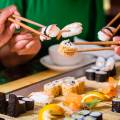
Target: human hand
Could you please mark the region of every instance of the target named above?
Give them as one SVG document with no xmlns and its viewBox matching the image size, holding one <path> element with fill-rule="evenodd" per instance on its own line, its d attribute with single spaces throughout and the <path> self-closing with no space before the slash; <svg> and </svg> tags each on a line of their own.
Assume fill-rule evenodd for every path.
<svg viewBox="0 0 120 120">
<path fill-rule="evenodd" d="M 120 46 L 119 46 L 113 45 L 115 46 L 112 46 L 117 54 L 120 55 Z M 118 42 L 120 43 L 120 36 L 115 36 L 113 39 L 113 41 Z"/>
<path fill-rule="evenodd" d="M 18 28 L 20 26 L 16 26 L 16 24 L 8 22 L 7 20 L 8 18 L 9 17 L 13 14 L 19 15 L 19 14 L 16 7 L 13 5 L 8 7 L 4 9 L 3 9 L 0 15 L 0 48 L 4 46 L 4 45 L 8 43 L 8 42 L 12 37 L 15 30 L 15 26 L 16 27 Z"/>
<path fill-rule="evenodd" d="M 34 35 L 30 33 L 26 32 L 22 32 L 19 34 L 15 35 L 13 39 L 11 40 L 10 44 L 11 48 L 10 46 L 12 52 L 15 52 L 19 55 L 36 55 L 39 51 L 41 47 L 40 41 L 38 36 L 37 38 L 35 35 Z"/>
</svg>

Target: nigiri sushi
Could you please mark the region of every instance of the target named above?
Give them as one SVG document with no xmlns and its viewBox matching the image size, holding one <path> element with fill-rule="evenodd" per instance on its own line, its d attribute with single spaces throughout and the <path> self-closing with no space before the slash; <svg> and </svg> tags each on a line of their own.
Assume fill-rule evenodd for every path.
<svg viewBox="0 0 120 120">
<path fill-rule="evenodd" d="M 75 52 L 77 55 L 76 50 L 77 52 L 77 47 L 68 39 L 69 40 L 65 40 L 60 43 L 58 50 L 59 53 L 66 56 L 71 56 L 75 55 Z"/>
<path fill-rule="evenodd" d="M 100 31 L 98 33 L 98 38 L 102 41 L 107 41 L 111 39 L 115 31 L 115 28 L 113 27 L 106 27 L 104 28 Z"/>
<path fill-rule="evenodd" d="M 82 32 L 83 28 L 81 23 L 77 22 L 73 22 L 75 23 L 72 23 L 64 27 L 62 30 L 63 32 L 64 30 L 66 31 L 61 33 L 61 34 L 63 38 L 65 38 L 73 36 L 78 35 Z"/>
</svg>

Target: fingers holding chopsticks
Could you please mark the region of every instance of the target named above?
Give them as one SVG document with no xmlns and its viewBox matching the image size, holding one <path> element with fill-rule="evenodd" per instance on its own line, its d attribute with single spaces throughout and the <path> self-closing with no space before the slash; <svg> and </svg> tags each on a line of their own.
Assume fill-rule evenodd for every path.
<svg viewBox="0 0 120 120">
<path fill-rule="evenodd" d="M 38 54 L 36 53 L 40 50 L 41 46 L 40 42 L 38 37 L 34 37 L 31 33 L 23 33 L 25 34 L 22 33 L 20 34 L 15 36 L 14 39 L 12 39 L 10 43 L 11 49 L 11 51 L 17 53 L 19 55 L 33 55 Z"/>
<path fill-rule="evenodd" d="M 120 55 L 120 46 L 114 45 L 112 45 L 112 46 L 117 54 Z M 114 43 L 115 42 L 119 42 L 120 44 L 120 36 L 116 36 L 114 37 L 113 38 Z"/>
<path fill-rule="evenodd" d="M 8 22 L 8 18 L 12 15 L 16 13 L 17 14 L 19 14 L 16 7 L 13 5 L 11 6 L 6 8 L 2 10 L 1 9 L 0 20 L 0 48 L 4 46 L 4 45 L 8 43 L 8 42 L 12 37 L 14 33 L 15 29 L 15 24 L 13 23 Z"/>
</svg>

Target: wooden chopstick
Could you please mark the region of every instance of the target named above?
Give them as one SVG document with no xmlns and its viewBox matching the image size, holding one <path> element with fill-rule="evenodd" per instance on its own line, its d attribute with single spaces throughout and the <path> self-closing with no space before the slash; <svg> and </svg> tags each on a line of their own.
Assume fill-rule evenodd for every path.
<svg viewBox="0 0 120 120">
<path fill-rule="evenodd" d="M 74 52 L 85 52 L 96 51 L 109 50 L 113 50 L 113 48 L 109 47 L 105 47 L 101 48 L 84 48 L 86 49 L 82 48 L 84 49 L 79 49 Z M 73 53 L 73 51 L 68 51 L 70 50 L 64 52 L 66 53 L 70 54 L 68 53 Z"/>
<path fill-rule="evenodd" d="M 19 25 L 25 29 L 26 29 L 38 35 L 43 35 L 41 36 L 48 37 L 44 35 L 40 32 L 22 23 L 11 18 L 8 18 L 9 21 L 15 23 Z"/>
<path fill-rule="evenodd" d="M 38 35 L 40 35 L 46 38 L 47 38 L 49 37 L 42 34 L 42 33 L 24 24 L 18 21 L 17 21 L 14 19 L 10 17 L 11 18 L 8 18 L 9 21 L 15 23 L 19 25 L 25 29 L 26 29 Z M 33 21 L 27 19 L 16 15 L 15 14 L 12 16 L 26 22 L 33 23 L 35 25 L 43 27 L 42 26 L 42 25 Z M 1 13 L 3 11 L 1 10 L 0 10 Z"/>
<path fill-rule="evenodd" d="M 11 16 L 25 22 L 30 23 L 39 27 L 47 27 L 43 25 L 33 21 L 20 16 L 14 14 L 14 15 Z"/>
<path fill-rule="evenodd" d="M 33 21 L 20 16 L 14 14 L 11 16 L 25 22 L 30 23 L 39 27 L 47 27 L 43 25 Z M 3 10 L 0 10 L 0 14 L 2 11 Z"/>
<path fill-rule="evenodd" d="M 113 37 L 118 31 L 119 29 L 120 31 L 120 23 L 116 28 L 113 34 Z"/>
<path fill-rule="evenodd" d="M 120 43 L 119 42 L 107 41 L 94 42 L 82 42 L 76 41 L 78 42 L 72 42 L 76 45 L 120 45 Z"/>
<path fill-rule="evenodd" d="M 107 27 L 111 26 L 119 17 L 120 19 L 120 12 L 105 26 Z"/>
</svg>

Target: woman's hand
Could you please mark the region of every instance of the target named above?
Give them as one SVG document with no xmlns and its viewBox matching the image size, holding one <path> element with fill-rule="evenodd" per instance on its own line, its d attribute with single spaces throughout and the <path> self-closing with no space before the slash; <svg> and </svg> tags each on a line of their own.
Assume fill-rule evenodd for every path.
<svg viewBox="0 0 120 120">
<path fill-rule="evenodd" d="M 15 52 L 19 55 L 33 55 L 33 56 L 37 54 L 39 51 L 41 47 L 40 41 L 38 36 L 37 38 L 35 35 L 34 35 L 30 33 L 26 32 L 23 32 L 17 35 L 11 40 L 10 44 L 11 48 L 11 52 Z"/>
<path fill-rule="evenodd" d="M 19 14 L 15 6 L 13 5 L 11 6 L 10 6 L 2 10 L 2 12 L 0 14 L 0 48 L 4 46 L 4 45 L 8 43 L 8 42 L 12 37 L 14 33 L 16 25 L 14 23 L 10 23 L 10 22 L 6 20 L 13 14 L 17 14 L 18 16 Z"/>
<path fill-rule="evenodd" d="M 114 46 L 116 45 L 112 46 L 117 54 L 120 55 L 120 46 Z M 120 36 L 115 36 L 113 39 L 113 41 L 118 42 L 120 43 Z"/>
</svg>

